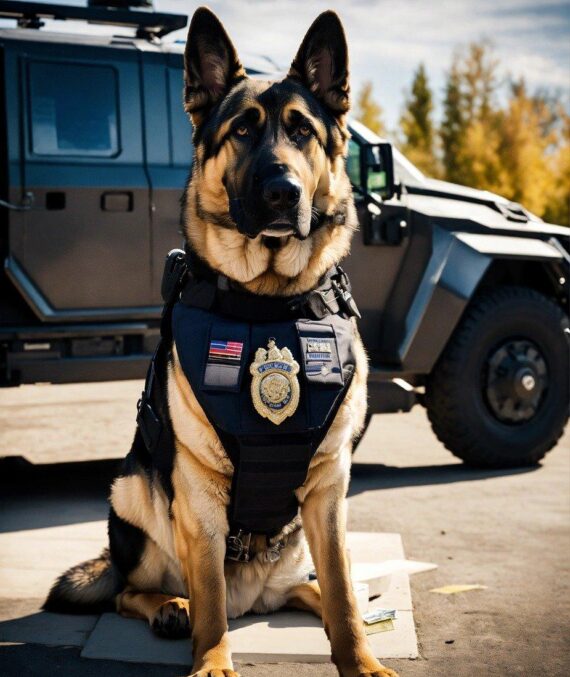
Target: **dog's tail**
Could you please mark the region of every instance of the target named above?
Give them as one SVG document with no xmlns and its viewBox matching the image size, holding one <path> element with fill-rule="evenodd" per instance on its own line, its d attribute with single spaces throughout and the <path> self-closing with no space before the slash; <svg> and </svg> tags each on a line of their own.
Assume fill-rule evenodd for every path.
<svg viewBox="0 0 570 677">
<path fill-rule="evenodd" d="M 105 549 L 98 558 L 87 561 L 71 568 L 60 576 L 53 585 L 43 606 L 44 611 L 80 614 L 99 613 L 114 610 L 114 597 L 120 590 L 119 576 L 111 561 L 109 550 Z"/>
</svg>

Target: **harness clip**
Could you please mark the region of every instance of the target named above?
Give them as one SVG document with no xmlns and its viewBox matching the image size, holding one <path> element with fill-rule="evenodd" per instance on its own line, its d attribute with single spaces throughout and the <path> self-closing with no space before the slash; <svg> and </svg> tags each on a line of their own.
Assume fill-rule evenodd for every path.
<svg viewBox="0 0 570 677">
<path fill-rule="evenodd" d="M 187 271 L 186 256 L 184 251 L 180 249 L 172 249 L 166 257 L 161 286 L 161 293 L 163 300 L 166 305 L 170 304 L 175 300 L 175 296 L 179 291 Z"/>
<path fill-rule="evenodd" d="M 335 280 L 331 280 L 333 287 L 338 293 L 335 298 L 338 304 L 340 309 L 344 311 L 347 315 L 361 319 L 361 314 L 351 293 L 348 288 L 341 283 L 336 282 Z"/>
<path fill-rule="evenodd" d="M 350 316 L 353 316 L 361 319 L 361 315 L 357 305 L 351 293 L 351 287 L 349 279 L 344 270 L 339 266 L 337 266 L 338 273 L 331 280 L 331 285 L 338 293 L 336 300 L 342 310 Z"/>
<path fill-rule="evenodd" d="M 226 543 L 226 559 L 228 560 L 245 563 L 250 562 L 250 545 L 252 536 L 251 531 L 247 533 L 240 529 L 239 529 L 237 534 L 228 536 Z"/>
</svg>

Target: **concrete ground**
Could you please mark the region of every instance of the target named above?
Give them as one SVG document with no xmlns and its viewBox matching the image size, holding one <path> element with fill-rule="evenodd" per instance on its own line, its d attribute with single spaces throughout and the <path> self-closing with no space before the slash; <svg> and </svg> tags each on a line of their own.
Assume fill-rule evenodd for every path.
<svg viewBox="0 0 570 677">
<path fill-rule="evenodd" d="M 570 432 L 537 468 L 487 472 L 465 468 L 439 444 L 431 432 L 423 409 L 417 408 L 409 414 L 376 416 L 355 456 L 349 501 L 350 530 L 400 532 L 407 557 L 438 563 L 438 570 L 411 577 L 415 619 L 420 647 L 420 659 L 386 661 L 404 677 L 428 676 L 517 675 L 560 676 L 570 674 L 570 575 Z M 0 456 L 21 457 L 44 466 L 31 468 L 19 458 L 9 458 L 0 463 L 1 509 L 41 498 L 50 509 L 33 514 L 32 523 L 17 525 L 0 518 L 0 533 L 101 519 L 114 461 L 78 464 L 74 461 L 118 458 L 126 452 L 134 430 L 134 407 L 142 383 L 128 383 L 29 387 L 0 391 Z M 46 647 L 31 643 L 0 646 L 0 675 L 21 677 L 57 674 L 82 677 L 148 675 L 170 677 L 183 674 L 182 668 L 82 659 L 77 648 Z M 325 676 L 336 674 L 331 665 L 257 665 L 240 665 L 242 677 Z M 42 599 L 0 599 L 0 619 L 16 618 L 38 611 Z M 430 592 L 434 587 L 467 583 L 486 585 L 487 589 L 446 596 Z M 87 514 L 75 509 L 86 496 L 99 507 Z"/>
</svg>

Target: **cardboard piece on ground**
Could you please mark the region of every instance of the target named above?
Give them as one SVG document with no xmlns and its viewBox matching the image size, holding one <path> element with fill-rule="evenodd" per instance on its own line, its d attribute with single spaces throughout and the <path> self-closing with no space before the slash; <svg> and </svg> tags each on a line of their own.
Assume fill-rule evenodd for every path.
<svg viewBox="0 0 570 677">
<path fill-rule="evenodd" d="M 389 576 L 390 574 L 402 572 L 410 574 L 418 573 L 435 569 L 437 565 L 430 563 L 416 561 L 403 559 L 397 559 L 378 562 L 367 561 L 353 562 L 351 568 L 351 572 L 353 580 L 364 581 L 376 577 Z"/>
<path fill-rule="evenodd" d="M 390 588 L 391 575 L 383 572 L 381 563 L 353 563 L 351 565 L 351 577 L 354 582 L 363 583 L 367 584 L 370 599 L 386 592 Z"/>
<path fill-rule="evenodd" d="M 51 646 L 68 646 L 83 647 L 100 617 L 93 615 L 66 615 L 43 612 L 34 614 L 21 618 L 0 622 L 0 642 L 35 643 Z"/>
<path fill-rule="evenodd" d="M 353 588 L 357 602 L 358 608 L 362 614 L 366 613 L 368 610 L 370 596 L 369 587 L 367 583 L 353 581 Z"/>
<path fill-rule="evenodd" d="M 377 606 L 405 611 L 412 611 L 412 607 L 411 592 L 408 574 L 402 573 L 397 573 L 389 576 L 389 586 L 387 590 L 372 601 L 368 609 L 370 610 Z"/>
<path fill-rule="evenodd" d="M 319 619 L 308 613 L 292 611 L 280 611 L 270 615 L 249 615 L 230 622 L 230 639 L 233 656 L 237 662 L 255 661 L 264 662 L 328 662 L 330 658 L 330 646 Z M 191 642 L 182 640 L 162 640 L 154 636 L 146 622 L 121 618 L 115 614 L 104 614 L 96 626 L 82 652 L 82 657 L 165 664 L 191 665 Z M 377 658 L 414 658 L 418 655 L 408 575 L 400 571 L 389 576 L 389 589 L 369 605 L 369 609 L 390 607 L 399 610 L 393 631 L 373 635 L 368 639 Z M 368 562 L 374 557 L 382 558 L 381 552 L 393 559 L 402 560 L 404 555 L 400 534 L 372 534 L 348 533 L 348 540 L 353 566 L 358 560 Z"/>
<path fill-rule="evenodd" d="M 249 615 L 230 622 L 230 641 L 234 660 L 238 662 L 294 662 L 315 663 L 328 662 L 330 658 L 330 646 L 319 619 L 309 614 L 292 611 L 281 611 L 274 614 L 265 616 Z M 81 654 L 85 658 L 109 659 L 121 661 L 162 664 L 192 665 L 191 644 L 189 640 L 165 640 L 157 638 L 144 621 L 122 618 L 115 614 L 104 614 L 92 633 Z M 394 631 L 372 635 L 368 637 L 374 654 L 379 658 L 417 658 L 418 652 L 412 611 L 401 611 L 394 623 Z"/>
</svg>

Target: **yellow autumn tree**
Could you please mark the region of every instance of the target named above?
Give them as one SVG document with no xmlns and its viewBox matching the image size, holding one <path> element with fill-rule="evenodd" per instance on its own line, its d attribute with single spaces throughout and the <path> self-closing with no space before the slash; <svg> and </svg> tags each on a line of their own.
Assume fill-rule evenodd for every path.
<svg viewBox="0 0 570 677">
<path fill-rule="evenodd" d="M 546 101 L 541 97 L 529 95 L 524 79 L 511 84 L 511 94 L 501 120 L 500 131 L 500 157 L 507 181 L 504 192 L 509 198 L 522 204 L 531 211 L 540 215 L 544 214 L 550 201 L 554 182 L 554 173 L 548 152 L 557 141 L 551 123 L 552 114 Z"/>
<path fill-rule="evenodd" d="M 508 185 L 506 176 L 499 153 L 500 143 L 500 131 L 498 119 L 474 119 L 467 125 L 463 139 L 457 155 L 457 162 L 461 169 L 461 182 L 465 185 L 491 191 L 501 194 L 505 194 Z"/>
<path fill-rule="evenodd" d="M 549 222 L 570 227 L 570 114 L 562 110 L 560 114 L 561 122 L 561 127 L 556 150 L 551 156 L 550 163 L 552 174 L 552 182 L 549 192 L 549 198 L 543 216 Z"/>
<path fill-rule="evenodd" d="M 435 135 L 431 123 L 432 99 L 423 67 L 417 68 L 400 121 L 404 153 L 427 173 L 433 174 L 432 162 L 441 167 L 441 174 L 446 180 L 494 192 L 519 203 L 547 221 L 570 226 L 570 112 L 561 104 L 560 95 L 546 92 L 531 93 L 523 80 L 511 82 L 506 92 L 498 76 L 498 64 L 490 44 L 484 40 L 455 52 L 447 75 L 442 104 L 441 122 Z"/>
<path fill-rule="evenodd" d="M 454 163 L 454 180 L 466 185 L 504 194 L 507 187 L 507 178 L 500 158 L 501 132 L 501 113 L 495 101 L 498 84 L 496 72 L 498 64 L 493 54 L 492 48 L 488 42 L 470 44 L 465 55 L 459 58 L 455 66 L 455 75 L 459 88 L 457 105 L 459 109 L 461 120 L 460 134 L 456 140 Z"/>
<path fill-rule="evenodd" d="M 400 120 L 400 126 L 403 133 L 403 141 L 402 150 L 409 160 L 425 173 L 434 177 L 439 175 L 439 168 L 434 152 L 434 127 L 432 118 L 433 112 L 433 98 L 424 64 L 420 63 L 415 73 L 410 91 L 406 96 L 404 107 Z"/>
<path fill-rule="evenodd" d="M 354 113 L 354 117 L 371 130 L 380 136 L 386 137 L 386 128 L 383 119 L 383 111 L 381 107 L 374 98 L 373 91 L 373 85 L 371 81 L 365 81 L 362 85 L 357 95 Z"/>
</svg>

